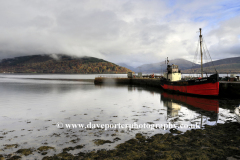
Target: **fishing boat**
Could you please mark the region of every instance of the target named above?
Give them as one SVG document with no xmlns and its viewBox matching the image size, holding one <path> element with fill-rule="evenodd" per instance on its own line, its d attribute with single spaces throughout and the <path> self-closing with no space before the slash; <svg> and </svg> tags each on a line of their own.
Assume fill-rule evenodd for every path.
<svg viewBox="0 0 240 160">
<path fill-rule="evenodd" d="M 163 89 L 177 92 L 182 93 L 197 95 L 210 96 L 218 96 L 219 92 L 219 75 L 215 68 L 216 73 L 213 74 L 209 76 L 206 73 L 206 77 L 203 77 L 203 55 L 202 44 L 203 40 L 202 39 L 201 29 L 200 27 L 200 31 L 199 40 L 200 44 L 201 64 L 201 76 L 199 77 L 195 77 L 188 80 L 182 79 L 181 72 L 178 67 L 178 65 L 173 65 L 175 64 L 170 65 L 168 64 L 169 62 L 168 57 L 166 62 L 167 66 L 167 71 L 160 80 L 160 84 Z"/>
</svg>

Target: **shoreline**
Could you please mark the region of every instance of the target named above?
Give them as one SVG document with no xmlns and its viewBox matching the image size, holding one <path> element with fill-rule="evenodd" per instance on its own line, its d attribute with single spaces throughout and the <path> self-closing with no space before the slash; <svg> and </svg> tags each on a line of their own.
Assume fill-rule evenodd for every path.
<svg viewBox="0 0 240 160">
<path fill-rule="evenodd" d="M 84 147 L 84 145 L 76 144 L 75 146 L 64 148 L 62 152 L 54 154 L 51 156 L 44 156 L 51 150 L 55 147 L 47 146 L 42 146 L 35 150 L 33 148 L 29 149 L 18 149 L 15 153 L 7 155 L 0 155 L 0 160 L 9 159 L 20 159 L 24 157 L 27 157 L 37 151 L 37 152 L 42 154 L 44 160 L 63 159 L 133 159 L 226 159 L 230 157 L 233 159 L 240 159 L 240 124 L 236 122 L 227 122 L 224 124 L 218 124 L 214 126 L 210 126 L 206 125 L 204 129 L 195 129 L 189 130 L 184 133 L 175 129 L 170 130 L 171 133 L 161 134 L 156 134 L 150 137 L 146 137 L 139 133 L 136 134 L 135 137 L 127 141 L 116 146 L 115 149 L 107 150 L 104 149 L 95 151 L 96 150 L 85 152 L 79 152 L 74 155 L 70 153 L 76 149 L 80 149 Z M 99 140 L 94 144 L 101 145 L 107 143 L 112 143 L 114 142 L 103 140 Z"/>
</svg>

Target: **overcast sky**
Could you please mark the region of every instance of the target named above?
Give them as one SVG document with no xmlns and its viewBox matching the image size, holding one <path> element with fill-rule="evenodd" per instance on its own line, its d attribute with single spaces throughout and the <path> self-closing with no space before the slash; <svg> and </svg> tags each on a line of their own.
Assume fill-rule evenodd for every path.
<svg viewBox="0 0 240 160">
<path fill-rule="evenodd" d="M 202 28 L 203 36 L 211 55 L 214 60 L 223 58 L 240 56 L 240 0 L 0 0 L 0 59 L 24 55 L 61 53 L 65 54 L 83 56 L 91 56 L 104 59 L 116 63 L 127 63 L 133 66 L 137 66 L 142 64 L 159 62 L 165 60 L 166 56 L 170 59 L 180 58 L 184 58 L 188 60 L 193 60 L 197 45 L 199 33 L 199 28 Z"/>
</svg>

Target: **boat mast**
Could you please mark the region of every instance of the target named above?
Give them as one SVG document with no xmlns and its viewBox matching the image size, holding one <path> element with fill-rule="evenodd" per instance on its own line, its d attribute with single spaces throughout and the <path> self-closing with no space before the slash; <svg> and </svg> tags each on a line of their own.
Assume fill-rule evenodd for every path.
<svg viewBox="0 0 240 160">
<path fill-rule="evenodd" d="M 203 59 L 202 46 L 202 41 L 201 28 L 199 28 L 200 30 L 200 36 L 199 34 L 200 42 L 200 46 L 201 60 L 201 76 L 203 79 L 203 61 L 202 57 Z"/>
</svg>

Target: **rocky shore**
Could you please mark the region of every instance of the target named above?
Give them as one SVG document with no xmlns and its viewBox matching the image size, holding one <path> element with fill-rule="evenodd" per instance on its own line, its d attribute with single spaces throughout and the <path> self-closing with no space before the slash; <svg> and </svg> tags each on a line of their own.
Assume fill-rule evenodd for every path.
<svg viewBox="0 0 240 160">
<path fill-rule="evenodd" d="M 240 124 L 236 122 L 227 122 L 224 124 L 218 124 L 215 126 L 204 126 L 204 129 L 194 129 L 187 131 L 183 133 L 177 130 L 173 129 L 170 130 L 171 133 L 163 134 L 157 134 L 151 137 L 144 137 L 141 133 L 137 133 L 134 138 L 116 146 L 116 148 L 111 150 L 103 150 L 84 152 L 79 153 L 74 155 L 69 152 L 73 151 L 73 150 L 85 147 L 80 145 L 64 148 L 62 152 L 51 156 L 47 156 L 43 157 L 44 160 L 77 159 L 125 159 L 170 159 L 205 159 L 203 160 L 212 159 L 240 159 Z M 48 151 L 55 148 L 48 146 L 43 146 L 35 150 L 31 149 L 20 149 L 10 157 L 10 155 L 0 155 L 0 160 L 8 159 L 11 160 L 15 159 L 20 159 L 24 156 L 28 157 L 27 156 L 34 153 L 36 151 L 40 152 L 43 155 L 48 153 Z M 103 139 L 99 145 L 106 143 L 112 143 L 111 141 L 105 141 Z"/>
</svg>

